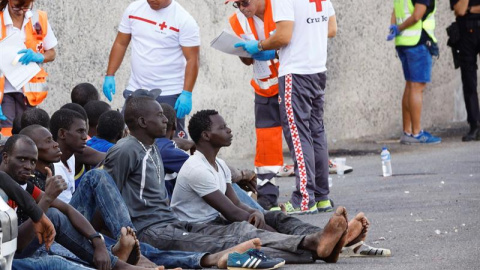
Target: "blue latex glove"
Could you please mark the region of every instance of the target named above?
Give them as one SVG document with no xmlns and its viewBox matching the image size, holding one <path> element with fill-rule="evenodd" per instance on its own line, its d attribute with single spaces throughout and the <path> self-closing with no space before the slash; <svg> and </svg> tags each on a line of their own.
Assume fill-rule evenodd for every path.
<svg viewBox="0 0 480 270">
<path fill-rule="evenodd" d="M 16 54 L 25 54 L 18 60 L 24 65 L 28 65 L 30 62 L 43 63 L 44 59 L 45 58 L 43 54 L 34 52 L 33 50 L 29 49 L 22 49 Z"/>
<path fill-rule="evenodd" d="M 0 106 L 0 120 L 4 121 L 8 119 L 7 118 L 3 113 L 3 111 L 1 105 Z"/>
<path fill-rule="evenodd" d="M 391 25 L 389 28 L 390 33 L 387 37 L 387 41 L 391 41 L 392 40 L 397 36 L 401 33 L 400 32 L 397 25 Z"/>
<path fill-rule="evenodd" d="M 176 102 L 174 108 L 177 113 L 177 118 L 181 119 L 185 118 L 185 116 L 191 112 L 192 108 L 192 92 L 187 91 L 183 90 Z"/>
<path fill-rule="evenodd" d="M 105 76 L 103 87 L 103 92 L 109 101 L 112 101 L 112 97 L 115 93 L 115 77 L 113 76 Z"/>
<path fill-rule="evenodd" d="M 233 46 L 236 48 L 241 47 L 250 54 L 255 54 L 259 52 L 258 46 L 258 42 L 260 41 L 254 40 L 249 40 L 251 41 L 246 41 L 237 43 Z"/>
<path fill-rule="evenodd" d="M 260 61 L 268 61 L 274 59 L 276 56 L 276 51 L 274 50 L 268 50 L 266 51 L 262 51 L 252 55 L 253 59 Z"/>
</svg>

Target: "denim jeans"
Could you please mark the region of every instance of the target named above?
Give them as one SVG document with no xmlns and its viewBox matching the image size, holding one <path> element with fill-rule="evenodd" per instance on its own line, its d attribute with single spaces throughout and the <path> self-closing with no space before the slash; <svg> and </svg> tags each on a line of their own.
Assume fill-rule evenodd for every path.
<svg viewBox="0 0 480 270">
<path fill-rule="evenodd" d="M 131 221 L 128 210 L 116 186 L 112 177 L 105 171 L 101 169 L 96 169 L 88 171 L 84 176 L 72 198 L 70 204 L 86 217 L 91 222 L 93 214 L 98 208 L 107 227 L 113 236 L 119 237 L 121 228 L 128 226 L 135 229 Z M 145 243 L 140 243 L 141 254 L 158 265 L 162 265 L 168 268 L 183 267 L 181 268 L 196 269 L 201 268 L 200 263 L 201 258 L 207 253 L 177 251 L 163 251 Z M 105 236 L 105 241 L 108 247 L 114 245 L 116 241 Z"/>
<path fill-rule="evenodd" d="M 85 261 L 91 265 L 95 265 L 93 263 L 94 249 L 90 241 L 78 232 L 67 217 L 56 208 L 50 208 L 45 215 L 50 219 L 54 226 L 56 231 L 56 235 L 55 240 L 74 254 L 79 258 Z M 30 257 L 42 246 L 35 237 L 32 242 L 20 253 L 15 254 L 15 258 L 20 259 Z M 112 255 L 110 249 L 109 252 L 112 268 L 115 265 L 118 259 L 116 256 Z"/>
<path fill-rule="evenodd" d="M 266 212 L 265 211 L 263 207 L 262 207 L 252 198 L 242 189 L 236 183 L 232 183 L 233 190 L 234 190 L 239 200 L 246 205 L 253 209 L 259 210 L 262 213 Z"/>
<path fill-rule="evenodd" d="M 59 256 L 44 256 L 42 257 L 31 258 L 21 259 L 17 259 L 13 260 L 12 270 L 72 270 L 93 270 L 93 269 L 67 260 Z"/>
</svg>

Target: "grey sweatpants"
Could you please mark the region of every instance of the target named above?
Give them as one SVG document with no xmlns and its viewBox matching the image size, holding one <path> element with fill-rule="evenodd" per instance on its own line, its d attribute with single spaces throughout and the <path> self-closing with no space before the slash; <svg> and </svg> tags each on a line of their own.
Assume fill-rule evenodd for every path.
<svg viewBox="0 0 480 270">
<path fill-rule="evenodd" d="M 328 181 L 328 153 L 324 122 L 323 123 L 326 79 L 326 73 L 321 73 L 305 75 L 293 74 L 288 74 L 279 78 L 279 84 L 280 112 L 283 130 L 285 139 L 289 147 L 291 155 L 295 165 L 296 181 L 296 190 L 292 193 L 291 202 L 295 208 L 300 206 L 303 210 L 307 210 L 319 201 L 328 199 L 329 190 Z"/>
<path fill-rule="evenodd" d="M 216 225 L 184 222 L 178 221 L 179 222 L 168 224 L 155 224 L 145 229 L 138 233 L 139 240 L 163 250 L 173 250 L 205 252 L 216 253 L 234 246 L 248 240 L 255 238 L 260 238 L 262 243 L 262 251 L 271 257 L 283 258 L 288 263 L 308 263 L 313 261 L 311 252 L 299 249 L 299 247 L 305 236 L 296 234 L 294 235 L 281 234 L 258 229 L 247 222 L 236 222 L 226 225 Z M 304 226 L 298 226 L 291 224 L 290 229 L 292 233 L 296 227 L 299 230 L 305 230 Z M 289 221 L 287 219 L 284 228 L 288 227 Z M 312 232 L 316 230 L 312 228 Z"/>
</svg>

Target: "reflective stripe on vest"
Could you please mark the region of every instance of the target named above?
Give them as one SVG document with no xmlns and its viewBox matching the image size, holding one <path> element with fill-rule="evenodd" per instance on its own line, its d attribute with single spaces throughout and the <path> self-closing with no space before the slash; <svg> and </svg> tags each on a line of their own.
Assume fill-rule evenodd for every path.
<svg viewBox="0 0 480 270">
<path fill-rule="evenodd" d="M 252 78 L 251 84 L 257 94 L 266 97 L 270 97 L 278 94 L 278 70 L 279 64 L 278 59 L 269 60 L 269 66 L 271 74 L 268 78 L 258 79 Z M 229 22 L 232 29 L 238 37 L 247 34 L 253 34 L 258 41 L 258 35 L 253 18 L 247 18 L 239 10 L 229 17 Z M 273 20 L 272 9 L 270 0 L 267 0 L 266 3 L 264 17 L 264 30 L 265 38 L 268 38 L 275 29 L 275 23 Z"/>
<path fill-rule="evenodd" d="M 47 32 L 48 20 L 46 12 L 37 10 L 38 11 L 32 11 L 33 14 L 29 21 L 25 26 L 24 30 L 26 35 L 25 44 L 28 49 L 31 49 L 35 52 L 44 53 L 44 49 L 43 42 Z M 46 78 L 48 75 L 42 67 L 40 71 L 23 87 L 23 92 L 27 99 L 30 105 L 35 106 L 39 105 L 46 97 L 48 93 Z M 6 26 L 3 17 L 3 12 L 0 10 L 1 32 L 0 40 L 3 40 L 6 36 Z M 3 99 L 3 94 L 5 83 L 5 78 L 2 74 L 0 78 L 0 92 L 2 93 L 0 96 L 0 103 Z"/>
<path fill-rule="evenodd" d="M 431 39 L 435 42 L 438 42 L 434 34 L 435 24 L 435 15 L 437 7 L 436 1 L 435 6 L 433 11 L 429 14 L 425 20 L 421 20 L 404 30 L 396 37 L 395 42 L 396 46 L 412 46 L 417 45 L 421 37 L 422 31 L 424 29 Z M 396 20 L 396 24 L 399 25 L 401 24 L 413 14 L 415 8 L 411 0 L 394 0 L 394 8 Z"/>
</svg>

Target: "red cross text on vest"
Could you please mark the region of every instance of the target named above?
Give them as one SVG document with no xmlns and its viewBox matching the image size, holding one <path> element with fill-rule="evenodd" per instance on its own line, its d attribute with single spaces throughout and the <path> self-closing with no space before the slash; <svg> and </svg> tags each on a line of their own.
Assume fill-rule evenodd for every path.
<svg viewBox="0 0 480 270">
<path fill-rule="evenodd" d="M 323 10 L 322 7 L 322 3 L 320 3 L 327 0 L 309 0 L 309 2 L 314 3 L 315 3 L 316 7 L 316 11 L 319 12 L 321 12 Z"/>
<path fill-rule="evenodd" d="M 160 29 L 162 30 L 167 27 L 166 22 L 163 22 L 163 23 L 159 25 Z"/>
</svg>

